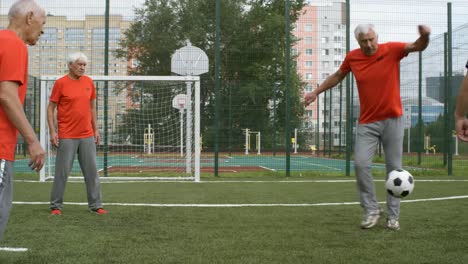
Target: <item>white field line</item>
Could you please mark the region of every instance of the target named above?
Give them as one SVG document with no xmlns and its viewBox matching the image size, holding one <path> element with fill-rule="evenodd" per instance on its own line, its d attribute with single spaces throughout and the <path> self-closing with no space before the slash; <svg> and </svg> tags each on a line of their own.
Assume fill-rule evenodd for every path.
<svg viewBox="0 0 468 264">
<path fill-rule="evenodd" d="M 0 251 L 18 252 L 23 252 L 28 251 L 28 248 L 20 248 L 4 247 L 0 247 Z"/>
<path fill-rule="evenodd" d="M 278 203 L 268 204 L 162 204 L 140 203 L 104 203 L 104 205 L 109 206 L 129 206 L 136 207 L 134 206 L 143 207 L 304 207 L 327 206 L 357 205 L 359 205 L 359 202 L 336 202 L 334 203 L 311 203 L 289 204 Z M 407 200 L 401 200 L 402 203 L 427 202 L 434 201 L 454 200 L 459 199 L 468 199 L 468 195 L 463 196 L 455 196 L 432 198 L 421 199 Z M 51 204 L 48 202 L 25 202 L 17 201 L 12 204 L 25 205 L 46 205 Z M 72 205 L 76 205 L 85 206 L 88 204 L 84 202 L 67 202 L 63 204 Z M 382 204 L 385 204 L 385 202 L 378 202 Z"/>
<path fill-rule="evenodd" d="M 338 171 L 343 170 L 335 167 L 333 167 L 329 166 L 311 162 L 300 161 L 294 160 L 296 161 L 292 161 L 292 163 L 301 164 L 311 165 L 314 166 L 327 168 L 333 170 L 334 170 Z"/>
<path fill-rule="evenodd" d="M 272 171 L 276 171 L 276 169 L 269 168 L 265 166 L 258 166 L 261 168 Z"/>
<path fill-rule="evenodd" d="M 338 169 L 338 168 L 325 165 L 308 162 L 296 161 L 291 161 L 292 163 L 303 164 L 311 165 L 319 167 L 322 167 L 333 170 L 340 170 L 342 169 Z M 273 160 L 282 160 L 284 159 L 277 158 L 273 158 Z"/>
<path fill-rule="evenodd" d="M 162 183 L 194 183 L 192 178 L 188 177 L 181 177 L 177 178 L 167 177 L 157 177 L 153 178 L 149 177 L 101 177 L 101 183 L 149 183 L 153 182 Z M 273 180 L 224 180 L 220 181 L 214 180 L 202 181 L 195 184 L 231 183 L 351 183 L 356 182 L 353 178 L 348 180 Z M 464 180 L 459 179 L 455 180 L 447 179 L 427 179 L 423 180 L 416 180 L 416 184 L 418 182 L 468 182 L 468 179 Z M 73 183 L 80 183 L 84 181 L 82 177 L 70 177 L 68 182 Z M 15 180 L 15 182 L 30 183 L 43 183 L 36 180 Z M 386 180 L 378 179 L 373 182 L 383 182 Z M 46 182 L 52 182 L 51 180 Z"/>
</svg>

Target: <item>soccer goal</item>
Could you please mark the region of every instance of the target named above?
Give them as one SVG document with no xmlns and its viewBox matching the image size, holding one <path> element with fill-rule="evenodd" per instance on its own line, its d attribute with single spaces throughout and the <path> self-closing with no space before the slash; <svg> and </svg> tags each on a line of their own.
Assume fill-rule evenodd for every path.
<svg viewBox="0 0 468 264">
<path fill-rule="evenodd" d="M 133 180 L 144 179 L 187 180 L 200 181 L 200 78 L 196 76 L 90 76 L 94 81 L 96 89 L 97 118 L 101 139 L 97 149 L 97 165 L 101 179 L 129 179 Z M 47 107 L 51 91 L 55 81 L 62 76 L 45 76 L 40 78 L 41 92 L 40 139 L 47 153 L 46 163 L 40 174 L 40 180 L 45 181 L 54 178 L 56 149 L 50 143 L 47 121 Z M 70 177 L 82 178 L 82 174 L 76 159 Z"/>
</svg>

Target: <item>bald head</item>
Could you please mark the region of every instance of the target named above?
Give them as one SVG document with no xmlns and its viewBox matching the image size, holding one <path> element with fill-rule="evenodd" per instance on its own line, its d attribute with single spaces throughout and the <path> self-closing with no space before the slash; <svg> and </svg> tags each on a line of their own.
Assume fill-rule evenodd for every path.
<svg viewBox="0 0 468 264">
<path fill-rule="evenodd" d="M 8 17 L 10 21 L 14 19 L 26 16 L 29 12 L 32 12 L 37 15 L 45 15 L 45 10 L 41 7 L 38 4 L 35 0 L 17 0 L 10 8 L 8 15 Z"/>
<path fill-rule="evenodd" d="M 35 0 L 17 0 L 11 7 L 8 14 L 9 20 L 9 24 L 8 29 L 15 31 L 18 36 L 27 44 L 32 45 L 36 44 L 40 36 L 43 32 L 43 27 L 45 23 L 46 19 L 46 14 L 44 9 L 38 5 Z"/>
</svg>

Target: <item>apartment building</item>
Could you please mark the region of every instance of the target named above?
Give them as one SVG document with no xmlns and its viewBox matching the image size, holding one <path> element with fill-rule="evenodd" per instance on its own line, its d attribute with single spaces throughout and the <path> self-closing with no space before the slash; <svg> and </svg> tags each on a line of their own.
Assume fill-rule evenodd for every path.
<svg viewBox="0 0 468 264">
<path fill-rule="evenodd" d="M 334 2 L 327 4 L 315 4 L 311 3 L 304 7 L 298 20 L 294 27 L 293 33 L 297 41 L 292 50 L 292 54 L 297 56 L 297 69 L 304 83 L 304 93 L 312 91 L 330 75 L 338 69 L 346 54 L 346 8 L 345 3 L 339 2 Z M 310 133 L 309 140 L 309 144 L 324 144 L 324 141 L 329 141 L 331 136 L 333 146 L 338 146 L 340 143 L 339 135 L 341 126 L 342 133 L 341 144 L 345 143 L 344 131 L 346 116 L 343 115 L 344 103 L 346 101 L 344 87 L 341 98 L 339 89 L 335 88 L 326 93 L 320 95 L 317 101 L 306 107 L 302 130 Z M 312 139 L 315 135 L 319 135 L 320 140 Z"/>
<path fill-rule="evenodd" d="M 67 58 L 68 54 L 79 51 L 83 52 L 89 58 L 86 75 L 104 75 L 105 71 L 105 16 L 101 15 L 87 15 L 82 19 L 70 19 L 65 16 L 58 16 L 48 15 L 44 33 L 41 37 L 37 45 L 29 47 L 29 75 L 34 77 L 47 76 L 60 76 L 68 73 Z M 120 48 L 119 43 L 124 34 L 124 31 L 130 27 L 131 21 L 125 20 L 119 15 L 111 15 L 109 18 L 109 41 L 108 76 L 127 75 L 127 71 L 131 63 L 125 58 L 117 58 L 115 55 L 115 50 Z M 109 130 L 115 129 L 117 122 L 114 118 L 131 106 L 128 99 L 126 90 L 110 85 L 107 88 L 110 95 L 115 96 L 108 101 L 108 118 Z M 104 103 L 102 93 L 104 87 L 102 83 L 97 83 L 98 101 L 98 124 L 101 132 L 104 126 L 103 111 Z M 5 28 L 8 24 L 8 18 L 6 14 L 0 17 L 0 29 Z M 122 91 L 116 93 L 115 89 L 121 89 Z M 27 91 L 33 93 L 32 88 Z"/>
</svg>

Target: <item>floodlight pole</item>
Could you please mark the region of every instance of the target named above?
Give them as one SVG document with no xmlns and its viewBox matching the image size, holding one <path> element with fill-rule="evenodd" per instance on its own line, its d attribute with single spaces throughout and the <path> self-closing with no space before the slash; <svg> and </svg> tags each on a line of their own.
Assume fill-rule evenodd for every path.
<svg viewBox="0 0 468 264">
<path fill-rule="evenodd" d="M 448 74 L 447 83 L 449 84 L 448 91 L 448 115 L 449 133 L 447 149 L 448 149 L 447 163 L 447 167 L 448 175 L 451 176 L 453 171 L 453 159 L 452 161 L 453 155 L 453 139 L 451 135 L 452 134 L 453 126 L 454 101 L 452 97 L 452 86 L 451 88 L 452 80 L 452 6 L 449 1 L 447 4 L 447 10 L 448 16 L 447 20 L 448 26 L 447 25 L 448 30 L 448 34 L 447 45 L 448 51 L 447 66 Z"/>
<path fill-rule="evenodd" d="M 351 78 L 348 74 L 346 77 L 346 113 L 347 117 L 346 126 L 346 161 L 345 172 L 346 176 L 350 176 L 351 166 L 351 162 L 352 140 L 352 124 L 353 120 L 352 109 L 352 96 Z M 346 53 L 349 53 L 350 49 L 350 0 L 346 0 Z"/>
<path fill-rule="evenodd" d="M 290 54 L 291 49 L 290 44 L 290 1 L 286 0 L 285 7 L 285 13 L 286 23 L 285 31 L 286 35 L 285 66 L 286 70 L 285 85 L 285 108 L 286 112 L 285 121 L 285 135 L 286 167 L 286 177 L 290 177 L 290 146 L 291 148 L 290 139 L 290 117 L 291 113 L 290 104 L 290 77 L 291 73 L 290 68 L 291 67 Z"/>
<path fill-rule="evenodd" d="M 108 175 L 108 83 L 106 80 L 104 87 L 104 135 L 103 139 L 104 147 L 104 153 L 103 162 L 104 176 L 107 177 Z M 110 0 L 106 0 L 105 17 L 105 40 L 104 63 L 104 75 L 107 76 L 109 75 L 109 26 Z"/>
<path fill-rule="evenodd" d="M 220 96 L 220 85 L 221 87 L 220 80 L 220 0 L 216 0 L 215 7 L 215 63 L 214 67 L 215 83 L 215 129 L 214 152 L 214 176 L 219 176 L 219 165 L 218 161 L 219 157 L 218 155 L 219 149 L 219 128 Z"/>
</svg>

